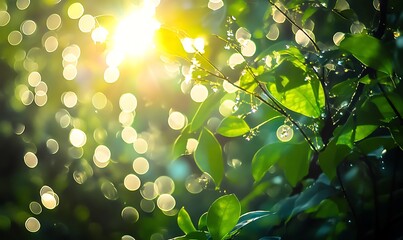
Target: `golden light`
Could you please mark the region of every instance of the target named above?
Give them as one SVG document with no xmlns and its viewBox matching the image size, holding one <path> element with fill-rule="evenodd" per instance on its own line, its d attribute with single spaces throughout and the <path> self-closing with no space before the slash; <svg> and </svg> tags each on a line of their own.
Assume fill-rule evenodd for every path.
<svg viewBox="0 0 403 240">
<path fill-rule="evenodd" d="M 154 36 L 155 31 L 160 28 L 160 23 L 154 18 L 156 3 L 151 3 L 146 1 L 142 7 L 134 10 L 131 14 L 122 20 L 118 25 L 114 34 L 113 41 L 113 51 L 116 51 L 134 57 L 142 56 L 145 52 L 151 48 Z"/>
</svg>

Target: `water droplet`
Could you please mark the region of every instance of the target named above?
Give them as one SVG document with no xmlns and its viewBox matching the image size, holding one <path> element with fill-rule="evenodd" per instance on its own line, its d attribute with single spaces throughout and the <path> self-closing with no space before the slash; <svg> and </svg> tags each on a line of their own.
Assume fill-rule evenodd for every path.
<svg viewBox="0 0 403 240">
<path fill-rule="evenodd" d="M 283 142 L 287 142 L 291 140 L 293 137 L 293 129 L 288 125 L 281 125 L 277 130 L 276 134 L 278 139 Z"/>
</svg>

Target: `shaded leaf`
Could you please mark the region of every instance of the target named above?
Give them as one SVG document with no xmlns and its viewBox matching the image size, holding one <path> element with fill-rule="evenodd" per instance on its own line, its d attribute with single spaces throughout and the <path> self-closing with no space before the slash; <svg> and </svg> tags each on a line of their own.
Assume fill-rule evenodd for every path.
<svg viewBox="0 0 403 240">
<path fill-rule="evenodd" d="M 208 238 L 208 237 L 206 233 L 202 231 L 194 231 L 196 232 L 192 232 L 183 236 L 177 237 L 172 239 L 175 240 L 207 240 Z"/>
<path fill-rule="evenodd" d="M 285 146 L 281 143 L 273 143 L 275 144 L 270 144 L 263 147 L 257 151 L 253 157 L 252 162 L 252 175 L 255 181 L 256 182 L 260 181 L 269 169 L 272 166 L 281 158 L 284 153 L 282 147 Z"/>
<path fill-rule="evenodd" d="M 202 230 L 202 229 L 207 227 L 207 212 L 206 212 L 202 214 L 199 219 L 198 224 L 198 229 Z"/>
<path fill-rule="evenodd" d="M 239 231 L 244 227 L 249 224 L 254 222 L 262 218 L 264 218 L 270 216 L 275 216 L 275 213 L 274 213 L 270 211 L 254 211 L 243 214 L 239 219 L 238 222 L 234 228 L 232 229 L 232 233 L 235 233 Z"/>
<path fill-rule="evenodd" d="M 186 234 L 196 231 L 196 229 L 194 226 L 188 213 L 185 209 L 183 206 L 178 213 L 177 221 L 178 225 L 182 231 Z"/>
<path fill-rule="evenodd" d="M 240 136 L 250 131 L 250 126 L 249 128 L 248 124 L 244 121 L 245 120 L 235 116 L 230 116 L 228 117 L 223 119 L 217 129 L 217 132 L 222 135 L 228 137 L 235 137 Z"/>
<path fill-rule="evenodd" d="M 350 153 L 350 148 L 347 146 L 343 144 L 339 144 L 335 143 L 338 141 L 334 140 L 333 139 L 328 145 L 324 151 L 319 154 L 319 164 L 322 170 L 329 178 L 329 179 L 333 179 L 336 175 L 336 171 L 337 167 L 342 160 Z"/>
<path fill-rule="evenodd" d="M 283 171 L 288 181 L 292 186 L 296 186 L 296 185 L 303 177 L 307 175 L 311 158 L 312 151 L 306 142 L 300 144 L 282 143 L 289 146 L 284 146 L 283 149 L 287 149 L 283 152 L 283 156 L 279 160 L 278 165 Z"/>
<path fill-rule="evenodd" d="M 376 38 L 366 34 L 354 34 L 354 35 L 345 36 L 347 37 L 340 43 L 340 48 L 349 52 L 356 58 L 365 65 L 373 68 L 379 71 L 392 75 L 393 71 L 393 66 L 392 55 L 388 48 L 383 44 L 383 42 Z"/>
<path fill-rule="evenodd" d="M 210 233 L 213 240 L 221 240 L 234 228 L 238 221 L 241 211 L 241 207 L 240 203 L 235 195 L 231 194 L 232 195 L 226 195 L 219 198 L 213 202 L 208 211 L 207 216 L 207 227 Z"/>
<path fill-rule="evenodd" d="M 205 127 L 200 134 L 199 141 L 198 145 L 194 153 L 195 162 L 201 171 L 209 173 L 214 181 L 217 187 L 219 187 L 224 175 L 224 167 L 221 146 L 213 134 Z"/>
</svg>

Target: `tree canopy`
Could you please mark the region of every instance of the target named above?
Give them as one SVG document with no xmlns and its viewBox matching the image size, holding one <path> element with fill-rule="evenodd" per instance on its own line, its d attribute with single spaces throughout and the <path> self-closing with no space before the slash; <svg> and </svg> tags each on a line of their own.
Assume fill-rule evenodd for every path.
<svg viewBox="0 0 403 240">
<path fill-rule="evenodd" d="M 136 0 L 109 1 L 37 0 L 0 1 L 0 151 L 2 155 L 0 181 L 0 235 L 6 238 L 33 239 L 213 239 L 398 239 L 402 237 L 403 141 L 403 88 L 401 83 L 403 60 L 403 3 L 398 0 L 351 1 L 345 0 L 284 0 L 274 1 L 210 0 L 200 1 Z"/>
</svg>

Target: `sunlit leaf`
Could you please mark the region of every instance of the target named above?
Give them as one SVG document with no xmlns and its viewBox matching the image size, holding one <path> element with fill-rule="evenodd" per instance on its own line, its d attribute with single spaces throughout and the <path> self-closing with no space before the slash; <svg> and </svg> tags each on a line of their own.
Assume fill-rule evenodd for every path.
<svg viewBox="0 0 403 240">
<path fill-rule="evenodd" d="M 384 45 L 382 41 L 376 38 L 366 34 L 354 34 L 354 35 L 345 36 L 347 37 L 340 43 L 340 48 L 349 52 L 361 62 L 365 65 L 373 68 L 379 71 L 392 75 L 393 71 L 393 66 L 392 55 L 388 48 Z"/>
<path fill-rule="evenodd" d="M 182 231 L 186 234 L 196 231 L 196 229 L 194 226 L 188 213 L 185 209 L 183 206 L 178 213 L 177 221 L 178 225 Z"/>
<path fill-rule="evenodd" d="M 201 103 L 198 109 L 193 117 L 191 122 L 189 131 L 192 132 L 197 131 L 205 122 L 210 116 L 210 113 L 218 107 L 220 103 L 220 99 L 226 94 L 222 91 L 218 91 L 208 96 L 208 98 L 202 103 Z"/>
<path fill-rule="evenodd" d="M 240 87 L 248 91 L 249 92 L 254 92 L 254 90 L 258 87 L 258 83 L 256 79 L 256 77 L 264 72 L 264 68 L 265 67 L 261 66 L 257 69 L 251 68 L 250 71 L 245 71 L 241 76 L 239 80 L 240 82 Z"/>
<path fill-rule="evenodd" d="M 268 83 L 268 88 L 271 94 L 282 104 L 287 108 L 293 111 L 304 115 L 310 117 L 317 118 L 321 115 L 321 110 L 324 106 L 324 97 L 323 88 L 318 88 L 319 92 L 315 92 L 313 86 L 309 83 L 300 86 L 289 90 L 283 93 L 277 89 L 276 84 L 272 83 Z"/>
<path fill-rule="evenodd" d="M 283 143 L 287 146 L 282 147 L 288 150 L 284 151 L 280 159 L 279 160 L 278 165 L 284 172 L 285 176 L 290 184 L 294 186 L 305 176 L 307 175 L 311 158 L 312 151 L 306 142 L 299 144 Z"/>
<path fill-rule="evenodd" d="M 184 128 L 182 132 L 177 138 L 174 143 L 172 151 L 172 159 L 175 160 L 181 156 L 186 154 L 186 147 L 189 136 L 188 130 L 190 126 L 188 124 L 188 126 Z"/>
<path fill-rule="evenodd" d="M 234 116 L 229 116 L 221 121 L 221 122 L 217 129 L 217 133 L 227 137 L 235 137 L 240 136 L 250 131 L 250 127 L 248 125 L 244 120 L 244 119 Z"/>
<path fill-rule="evenodd" d="M 176 56 L 187 59 L 187 53 L 186 53 L 180 40 L 183 34 L 179 30 L 175 30 L 161 27 L 163 28 L 161 28 L 155 32 L 155 40 L 157 43 L 156 45 L 158 50 L 165 54 Z"/>
<path fill-rule="evenodd" d="M 217 187 L 219 187 L 223 178 L 224 172 L 224 167 L 221 146 L 213 134 L 206 128 L 204 128 L 201 133 L 199 139 L 199 143 L 195 151 L 194 155 L 195 161 L 197 165 L 201 171 L 209 173 L 213 179 Z"/>
<path fill-rule="evenodd" d="M 208 211 L 207 218 L 207 227 L 210 233 L 213 240 L 221 240 L 234 228 L 238 221 L 241 211 L 241 206 L 237 198 L 234 194 L 226 195 L 219 198 L 213 202 Z"/>
</svg>

